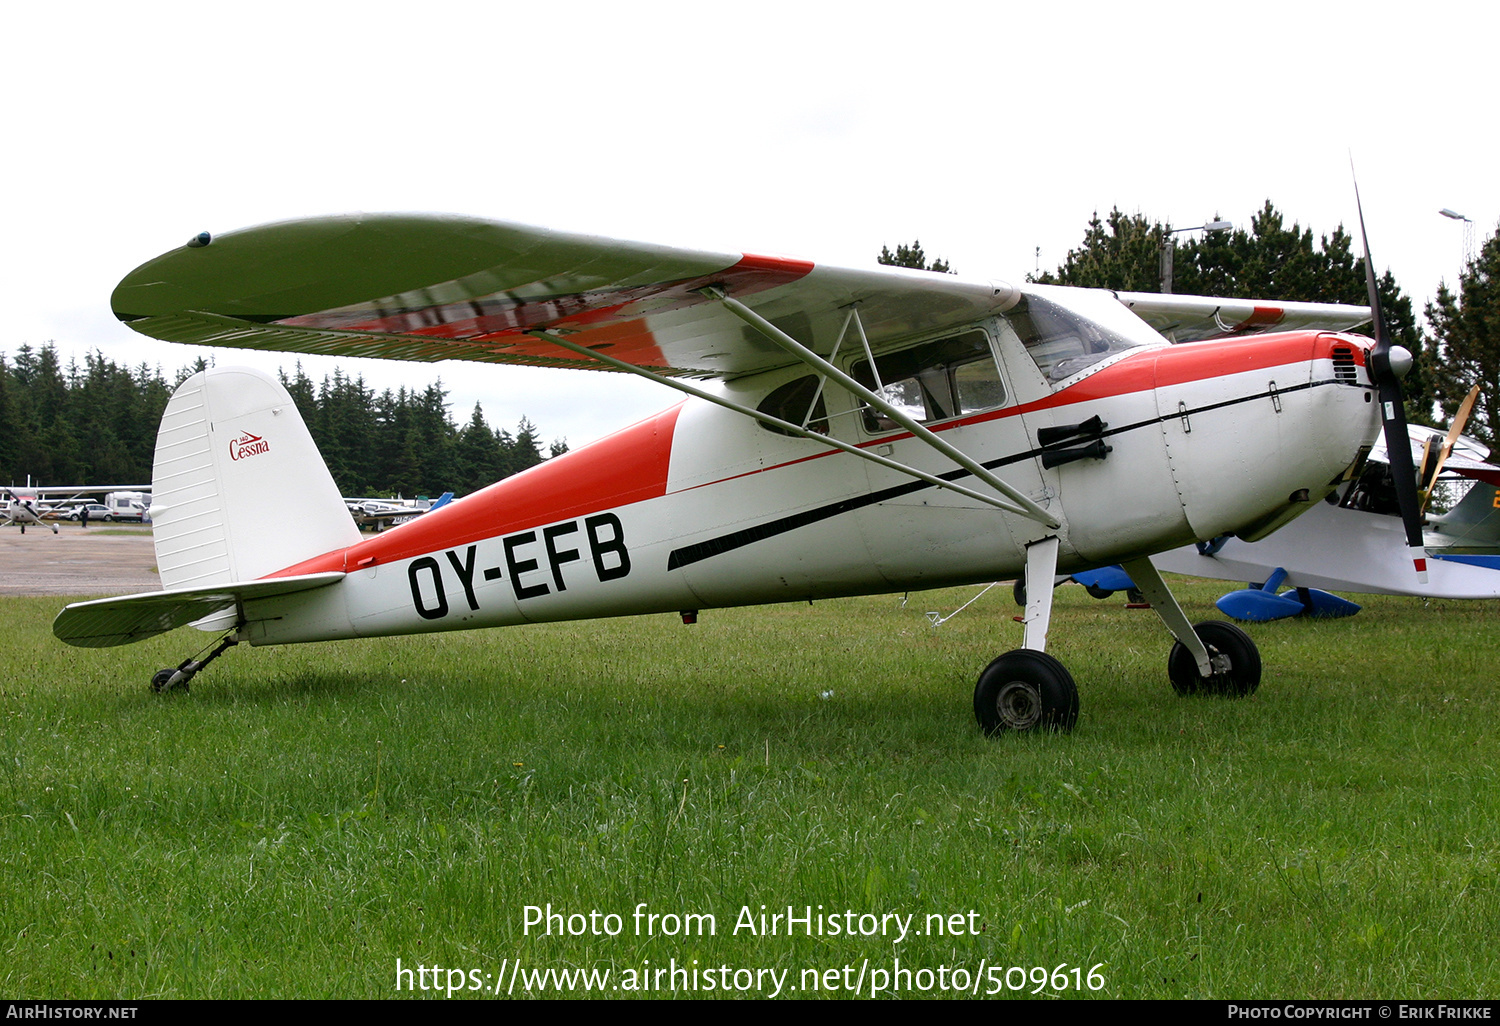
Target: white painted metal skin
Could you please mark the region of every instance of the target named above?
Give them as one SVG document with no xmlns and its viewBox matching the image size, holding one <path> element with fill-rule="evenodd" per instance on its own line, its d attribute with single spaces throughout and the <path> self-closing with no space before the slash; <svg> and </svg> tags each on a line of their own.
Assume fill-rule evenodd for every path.
<svg viewBox="0 0 1500 1026">
<path fill-rule="evenodd" d="M 438 608 L 440 586 L 446 615 L 428 618 L 414 610 L 412 564 L 433 554 L 355 570 L 337 586 L 245 605 L 251 642 L 262 644 L 419 632 L 901 590 L 1006 578 L 1022 571 L 1026 543 L 1056 535 L 1063 571 L 1117 561 L 1243 527 L 1287 509 L 1299 490 L 1314 504 L 1351 463 L 1377 427 L 1362 386 L 1307 388 L 1282 394 L 1279 413 L 1270 399 L 1231 403 L 1264 392 L 1269 378 L 1263 368 L 1072 404 L 1048 415 L 998 416 L 949 428 L 950 437 L 981 462 L 1034 449 L 1036 425 L 1103 414 L 1122 423 L 1138 416 L 1145 426 L 1111 437 L 1117 449 L 1102 461 L 1083 460 L 1044 472 L 1033 458 L 1004 469 L 1006 480 L 1035 496 L 1064 523 L 1057 531 L 937 489 L 915 489 L 669 570 L 671 555 L 687 546 L 778 520 L 812 516 L 834 504 L 905 485 L 910 480 L 802 440 L 771 434 L 741 416 L 700 401 L 685 402 L 676 417 L 667 494 L 607 510 L 619 518 L 629 551 L 630 574 L 618 580 L 599 580 L 581 556 L 560 568 L 567 587 L 521 600 L 508 573 L 488 583 L 470 568 L 476 609 L 470 607 L 454 568 L 504 567 L 504 538 L 497 536 L 436 553 L 435 566 L 419 577 L 426 609 Z M 1282 386 L 1331 370 L 1306 361 L 1307 344 L 1271 372 Z M 910 437 L 890 442 L 896 458 L 941 472 L 943 460 Z M 525 550 L 536 563 L 521 580 L 532 587 L 550 580 L 540 541 Z M 784 373 L 734 384 L 748 401 L 781 383 Z M 1179 402 L 1196 411 L 1189 431 L 1176 415 L 1157 420 L 1156 411 L 1175 411 Z M 1267 459 L 1267 435 L 1299 439 Z M 1163 351 L 1147 349 L 1120 358 L 1154 363 Z M 1031 365 L 1010 361 L 1012 379 Z M 573 530 L 568 545 L 576 548 L 581 532 Z"/>
</svg>

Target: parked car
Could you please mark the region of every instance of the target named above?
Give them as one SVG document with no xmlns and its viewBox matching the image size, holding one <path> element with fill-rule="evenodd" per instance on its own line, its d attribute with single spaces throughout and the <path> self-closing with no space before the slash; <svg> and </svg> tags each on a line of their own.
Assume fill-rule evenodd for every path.
<svg viewBox="0 0 1500 1026">
<path fill-rule="evenodd" d="M 88 510 L 89 519 L 110 522 L 116 518 L 109 508 L 101 504 L 94 503 L 73 507 L 66 515 L 69 520 L 77 521 L 81 520 L 81 516 L 84 509 Z"/>
</svg>

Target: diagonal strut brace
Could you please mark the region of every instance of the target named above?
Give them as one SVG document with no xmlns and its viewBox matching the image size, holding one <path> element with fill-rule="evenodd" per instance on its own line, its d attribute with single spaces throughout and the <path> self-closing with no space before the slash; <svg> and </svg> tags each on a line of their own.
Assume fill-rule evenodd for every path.
<svg viewBox="0 0 1500 1026">
<path fill-rule="evenodd" d="M 538 329 L 527 334 L 589 358 L 669 387 L 673 389 L 774 426 L 793 435 L 815 441 L 879 465 L 1010 513 L 1031 517 L 1028 511 L 1014 504 L 909 466 L 836 438 L 822 434 L 751 408 L 695 386 L 574 343 L 555 333 Z"/>
<path fill-rule="evenodd" d="M 1003 495 L 1018 507 L 1014 512 L 1054 530 L 1060 526 L 1060 521 L 1025 495 L 1003 481 L 979 463 L 818 355 L 748 307 L 715 286 L 700 291 L 723 304 L 725 308 L 802 362 L 814 368 L 903 428 Z"/>
</svg>

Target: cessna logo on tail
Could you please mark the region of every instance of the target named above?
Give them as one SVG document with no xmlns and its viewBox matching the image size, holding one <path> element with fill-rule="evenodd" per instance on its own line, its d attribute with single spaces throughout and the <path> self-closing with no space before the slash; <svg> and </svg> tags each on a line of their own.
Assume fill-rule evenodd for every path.
<svg viewBox="0 0 1500 1026">
<path fill-rule="evenodd" d="M 247 432 L 229 443 L 229 452 L 232 462 L 269 452 L 269 444 L 260 437 Z"/>
</svg>

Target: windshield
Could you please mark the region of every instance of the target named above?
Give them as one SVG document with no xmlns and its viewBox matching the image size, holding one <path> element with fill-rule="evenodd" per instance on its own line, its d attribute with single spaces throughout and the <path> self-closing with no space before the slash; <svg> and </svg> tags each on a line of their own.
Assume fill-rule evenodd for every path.
<svg viewBox="0 0 1500 1026">
<path fill-rule="evenodd" d="M 1055 384 L 1113 355 L 1142 344 L 1040 296 L 1029 294 L 1003 315 L 1047 381 Z"/>
</svg>

